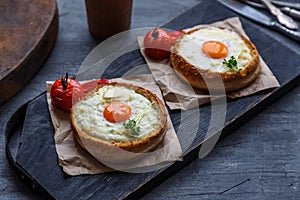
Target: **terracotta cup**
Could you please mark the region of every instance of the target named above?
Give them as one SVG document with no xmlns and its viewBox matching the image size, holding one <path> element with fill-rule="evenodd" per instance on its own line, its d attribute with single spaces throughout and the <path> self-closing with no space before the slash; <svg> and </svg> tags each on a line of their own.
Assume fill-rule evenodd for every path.
<svg viewBox="0 0 300 200">
<path fill-rule="evenodd" d="M 92 36 L 100 40 L 103 40 L 111 36 L 126 30 L 130 28 L 131 19 L 132 3 L 133 0 L 85 0 L 86 9 L 88 22 L 89 30 Z"/>
</svg>

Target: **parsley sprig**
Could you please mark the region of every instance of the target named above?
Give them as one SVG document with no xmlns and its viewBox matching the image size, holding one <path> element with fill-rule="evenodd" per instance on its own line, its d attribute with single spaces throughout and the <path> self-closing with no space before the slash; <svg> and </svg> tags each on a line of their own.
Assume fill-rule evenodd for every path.
<svg viewBox="0 0 300 200">
<path fill-rule="evenodd" d="M 237 71 L 239 71 L 240 70 L 238 66 L 237 65 L 237 61 L 235 57 L 233 56 L 231 56 L 229 60 L 224 59 L 223 62 L 224 66 L 225 65 L 232 70 Z"/>
<path fill-rule="evenodd" d="M 152 107 L 153 102 L 147 106 L 142 112 L 138 114 L 132 119 L 130 119 L 124 122 L 123 125 L 125 128 L 126 129 L 130 131 L 130 135 L 133 136 L 138 136 L 141 131 L 140 129 L 140 125 L 142 118 L 149 112 L 151 105 Z"/>
<path fill-rule="evenodd" d="M 130 130 L 131 135 L 138 135 L 140 132 L 140 126 L 139 126 L 137 121 L 133 119 L 130 119 L 125 122 L 123 124 L 125 128 L 126 129 Z"/>
</svg>

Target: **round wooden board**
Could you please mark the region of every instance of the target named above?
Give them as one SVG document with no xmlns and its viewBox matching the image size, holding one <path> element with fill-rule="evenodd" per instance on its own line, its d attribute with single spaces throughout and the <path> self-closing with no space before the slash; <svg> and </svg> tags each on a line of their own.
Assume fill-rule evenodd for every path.
<svg viewBox="0 0 300 200">
<path fill-rule="evenodd" d="M 0 3 L 0 96 L 1 94 L 0 105 L 6 102 L 18 92 L 32 77 L 43 63 L 50 53 L 54 46 L 57 37 L 58 29 L 58 12 L 56 0 L 1 0 Z"/>
</svg>

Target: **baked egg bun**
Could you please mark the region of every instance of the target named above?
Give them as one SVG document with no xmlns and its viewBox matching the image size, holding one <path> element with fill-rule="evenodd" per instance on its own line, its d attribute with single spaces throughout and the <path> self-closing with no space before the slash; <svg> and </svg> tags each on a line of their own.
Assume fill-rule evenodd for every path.
<svg viewBox="0 0 300 200">
<path fill-rule="evenodd" d="M 259 73 L 260 69 L 258 52 L 254 44 L 245 37 L 231 30 L 217 27 L 208 27 L 206 28 L 200 28 L 192 30 L 181 36 L 173 45 L 170 60 L 172 66 L 180 78 L 190 84 L 194 87 L 206 91 L 210 90 L 221 91 L 225 89 L 227 92 L 241 89 L 249 85 L 255 80 Z M 224 85 L 219 82 L 221 79 Z"/>
<path fill-rule="evenodd" d="M 101 161 L 117 161 L 129 159 L 132 154 L 121 155 L 125 152 L 142 153 L 153 151 L 162 141 L 166 132 L 167 126 L 167 112 L 161 100 L 153 93 L 143 88 L 129 84 L 119 83 L 110 83 L 101 85 L 93 90 L 73 106 L 70 113 L 70 120 L 72 129 L 76 139 L 81 146 L 97 159 Z"/>
</svg>

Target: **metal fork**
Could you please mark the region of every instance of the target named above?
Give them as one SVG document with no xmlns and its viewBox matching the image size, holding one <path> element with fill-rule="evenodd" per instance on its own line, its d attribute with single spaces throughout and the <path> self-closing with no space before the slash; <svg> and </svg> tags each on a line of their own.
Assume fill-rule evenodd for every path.
<svg viewBox="0 0 300 200">
<path fill-rule="evenodd" d="M 287 7 L 289 6 L 283 6 L 285 7 L 280 7 L 280 10 L 284 13 L 293 18 L 293 19 L 300 20 L 300 11 L 293 8 Z M 245 3 L 254 7 L 260 8 L 264 8 L 267 9 L 267 7 L 263 4 L 256 1 L 248 0 L 239 0 Z"/>
<path fill-rule="evenodd" d="M 269 0 L 260 0 L 261 2 L 265 4 L 273 15 L 277 17 L 278 22 L 283 25 L 290 29 L 294 30 L 298 29 L 298 24 L 290 17 L 281 12 L 281 10 L 273 5 Z"/>
</svg>

